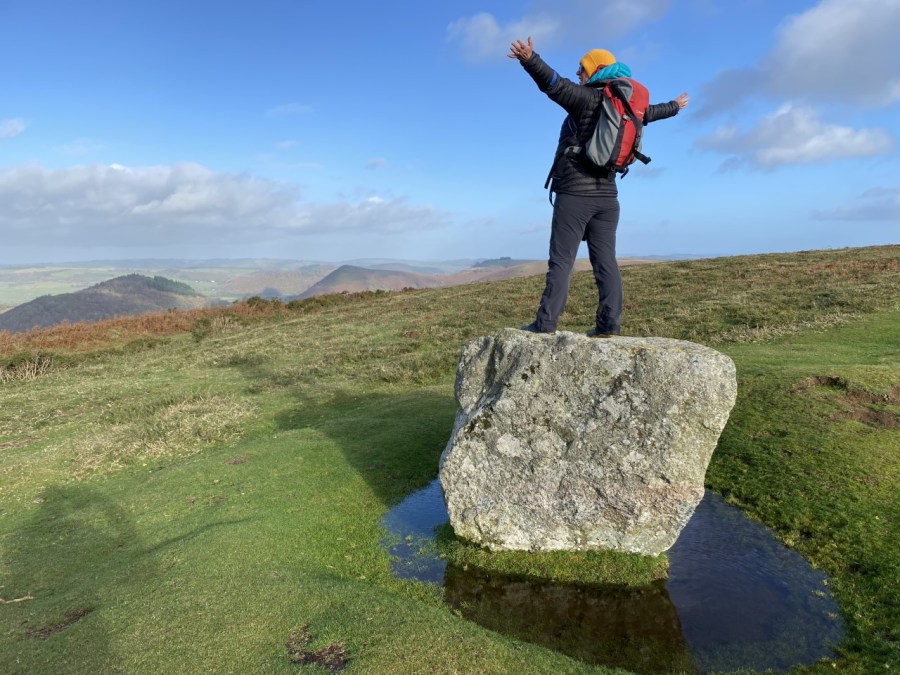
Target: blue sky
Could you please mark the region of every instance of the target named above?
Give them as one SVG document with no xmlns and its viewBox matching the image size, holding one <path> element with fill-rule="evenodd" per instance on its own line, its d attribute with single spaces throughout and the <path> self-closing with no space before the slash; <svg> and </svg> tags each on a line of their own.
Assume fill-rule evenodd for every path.
<svg viewBox="0 0 900 675">
<path fill-rule="evenodd" d="M 546 256 L 551 210 L 543 186 L 563 114 L 506 55 L 511 38 L 533 35 L 537 52 L 563 75 L 574 79 L 579 58 L 591 48 L 608 48 L 650 89 L 653 102 L 665 102 L 687 90 L 692 102 L 679 116 L 648 126 L 643 147 L 654 162 L 635 168 L 620 184 L 619 255 L 717 255 L 900 243 L 900 41 L 900 0 L 644 0 L 420 3 L 316 2 L 301 0 L 156 2 L 0 0 L 0 264 L 143 257 L 269 257 L 330 261 L 377 257 L 427 259 Z"/>
</svg>

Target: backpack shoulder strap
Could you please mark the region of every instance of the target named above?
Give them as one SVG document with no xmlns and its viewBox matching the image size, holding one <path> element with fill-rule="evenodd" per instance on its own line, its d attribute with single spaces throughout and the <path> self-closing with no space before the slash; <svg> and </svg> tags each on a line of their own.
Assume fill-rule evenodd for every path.
<svg viewBox="0 0 900 675">
<path fill-rule="evenodd" d="M 549 171 L 544 185 L 544 189 L 548 189 L 551 185 L 553 176 L 562 157 L 572 150 L 573 146 L 565 148 L 558 148 L 557 152 L 554 157 L 554 159 Z M 568 116 L 565 121 L 572 135 L 576 136 L 577 141 L 577 127 L 571 117 L 572 116 Z M 550 198 L 551 205 L 553 202 L 553 191 L 551 187 Z"/>
</svg>

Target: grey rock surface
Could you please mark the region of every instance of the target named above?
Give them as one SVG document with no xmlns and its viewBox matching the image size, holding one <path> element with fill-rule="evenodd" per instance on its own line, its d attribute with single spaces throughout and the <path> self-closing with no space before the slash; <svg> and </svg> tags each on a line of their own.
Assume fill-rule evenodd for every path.
<svg viewBox="0 0 900 675">
<path fill-rule="evenodd" d="M 459 407 L 452 436 L 441 458 L 439 476 L 453 529 L 458 536 L 496 550 L 579 550 L 606 549 L 656 555 L 670 548 L 703 496 L 705 471 L 735 401 L 737 385 L 734 363 L 726 355 L 694 343 L 663 338 L 631 338 L 593 339 L 575 333 L 533 334 L 506 328 L 494 336 L 482 337 L 462 347 L 455 389 Z"/>
</svg>

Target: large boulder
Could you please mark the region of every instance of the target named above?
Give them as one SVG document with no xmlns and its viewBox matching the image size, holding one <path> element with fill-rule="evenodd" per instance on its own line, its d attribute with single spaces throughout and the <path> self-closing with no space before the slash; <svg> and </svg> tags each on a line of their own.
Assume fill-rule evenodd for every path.
<svg viewBox="0 0 900 675">
<path fill-rule="evenodd" d="M 574 550 L 607 549 L 654 555 L 670 548 L 703 496 L 705 471 L 736 397 L 735 364 L 726 355 L 694 343 L 663 338 L 631 338 L 593 339 L 574 333 L 536 334 L 506 328 L 494 336 L 482 337 L 464 346 L 457 371 L 456 396 L 459 406 L 454 429 L 440 462 L 440 479 L 452 526 L 457 535 L 496 550 Z"/>
</svg>

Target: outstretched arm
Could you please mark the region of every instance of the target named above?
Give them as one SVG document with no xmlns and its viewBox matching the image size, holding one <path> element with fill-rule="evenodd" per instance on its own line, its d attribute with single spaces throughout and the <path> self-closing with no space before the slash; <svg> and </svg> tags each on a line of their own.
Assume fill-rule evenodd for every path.
<svg viewBox="0 0 900 675">
<path fill-rule="evenodd" d="M 517 59 L 542 92 L 546 94 L 549 98 L 562 107 L 570 114 L 577 114 L 592 98 L 591 90 L 562 77 L 540 58 L 539 54 L 535 52 L 532 38 L 528 36 L 527 41 L 516 40 L 511 43 L 509 57 Z"/>
<path fill-rule="evenodd" d="M 682 93 L 675 99 L 667 103 L 659 104 L 652 104 L 648 107 L 643 120 L 644 124 L 674 116 L 686 107 L 689 102 L 689 97 L 687 93 Z"/>
</svg>

